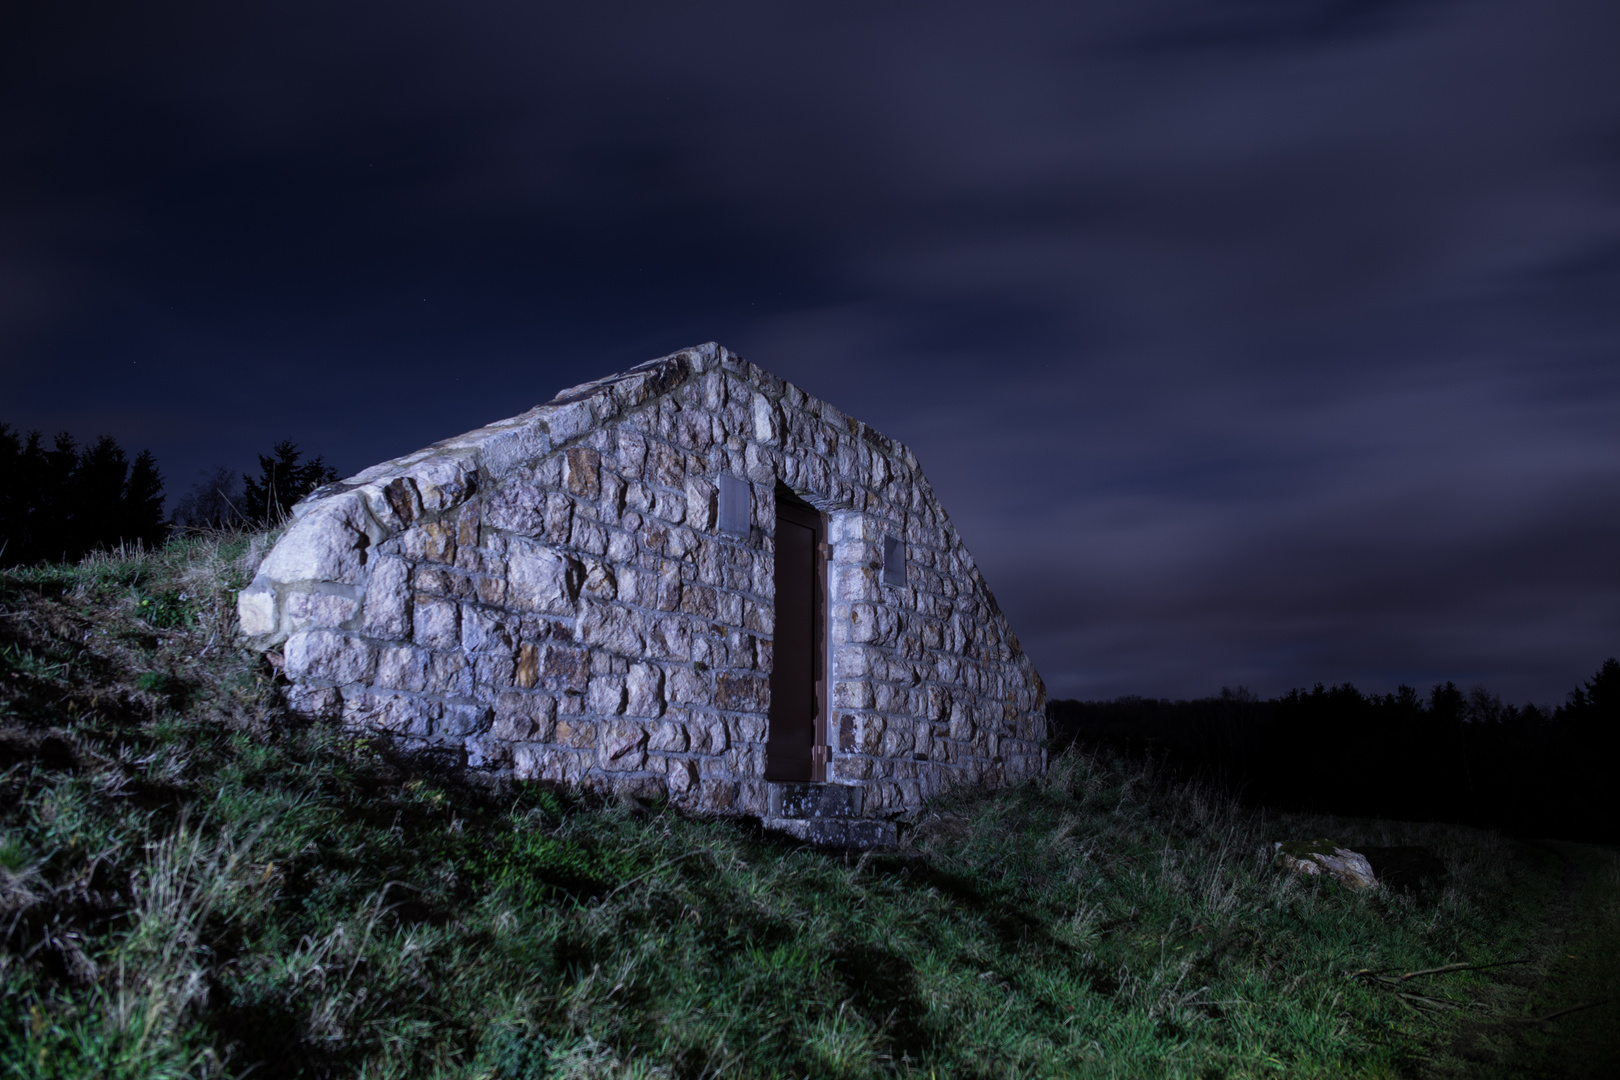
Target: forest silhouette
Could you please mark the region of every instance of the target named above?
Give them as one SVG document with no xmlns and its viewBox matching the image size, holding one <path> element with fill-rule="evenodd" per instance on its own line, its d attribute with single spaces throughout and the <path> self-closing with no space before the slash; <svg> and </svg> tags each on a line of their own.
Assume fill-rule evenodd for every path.
<svg viewBox="0 0 1620 1080">
<path fill-rule="evenodd" d="M 1620 808 L 1613 777 L 1620 730 L 1620 662 L 1611 657 L 1558 707 L 1508 705 L 1482 687 L 1465 693 L 1452 682 L 1435 685 L 1426 697 L 1404 684 L 1389 695 L 1366 694 L 1348 683 L 1260 700 L 1241 688 L 1203 699 L 1174 701 L 1127 696 L 1109 701 L 1056 700 L 1048 705 L 1054 750 L 1072 744 L 1108 747 L 1136 758 L 1155 757 L 1174 773 L 1213 783 L 1252 805 L 1354 816 L 1441 821 L 1491 827 L 1522 835 L 1611 842 L 1620 838 Z"/>
<path fill-rule="evenodd" d="M 144 449 L 131 461 L 114 439 L 105 435 L 83 447 L 68 433 L 57 434 L 48 448 L 37 430 L 22 437 L 8 425 L 0 423 L 0 475 L 7 479 L 0 487 L 0 565 L 17 565 L 48 561 L 75 561 L 94 550 L 110 550 L 121 545 L 160 545 L 170 532 L 164 517 L 163 482 L 152 454 Z"/>
<path fill-rule="evenodd" d="M 152 453 L 143 449 L 133 458 L 108 434 L 82 446 L 69 432 L 58 433 L 48 446 L 38 430 L 23 434 L 0 422 L 0 543 L 0 567 L 48 562 L 74 562 L 95 551 L 159 546 L 177 531 L 234 528 L 273 528 L 284 522 L 292 506 L 315 489 L 339 478 L 320 456 L 306 461 L 294 442 L 279 441 L 268 455 L 258 455 L 259 474 L 238 474 L 223 465 L 208 472 L 176 503 L 173 514 L 165 516 L 164 482 Z"/>
</svg>

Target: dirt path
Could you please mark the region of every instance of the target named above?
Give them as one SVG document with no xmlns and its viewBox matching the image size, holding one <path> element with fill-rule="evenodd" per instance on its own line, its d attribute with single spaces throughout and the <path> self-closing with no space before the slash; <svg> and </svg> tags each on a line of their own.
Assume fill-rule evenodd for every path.
<svg viewBox="0 0 1620 1080">
<path fill-rule="evenodd" d="M 1544 858 L 1561 862 L 1559 888 L 1548 902 L 1526 952 L 1531 964 L 1502 969 L 1492 977 L 1492 992 L 1482 1011 L 1462 1019 L 1426 1071 L 1432 1076 L 1500 1078 L 1620 1078 L 1620 855 L 1610 848 L 1546 840 L 1529 846 Z"/>
</svg>

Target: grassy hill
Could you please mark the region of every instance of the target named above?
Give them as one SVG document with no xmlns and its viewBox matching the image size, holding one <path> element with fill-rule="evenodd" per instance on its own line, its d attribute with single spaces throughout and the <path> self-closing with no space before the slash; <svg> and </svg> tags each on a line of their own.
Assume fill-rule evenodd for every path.
<svg viewBox="0 0 1620 1080">
<path fill-rule="evenodd" d="M 687 1077 L 1386 1076 L 1514 1071 L 1562 1053 L 1548 1026 L 1505 1023 L 1607 987 L 1604 962 L 1554 978 L 1570 943 L 1549 919 L 1583 927 L 1582 949 L 1613 952 L 1620 880 L 1612 852 L 1525 847 L 1474 829 L 1261 815 L 1139 768 L 1070 751 L 1040 781 L 997 794 L 957 793 L 905 824 L 900 852 L 857 857 L 806 849 L 745 822 L 693 819 L 667 808 L 435 773 L 356 733 L 288 722 L 270 666 L 232 642 L 233 599 L 263 548 L 262 537 L 177 541 L 159 552 L 0 573 L 0 1077 Z M 1351 845 L 1422 845 L 1444 865 L 1397 888 L 1359 894 L 1272 868 L 1270 840 L 1323 836 Z M 1396 983 L 1365 975 L 1510 960 L 1529 964 L 1445 972 Z M 1602 1008 L 1571 1015 L 1603 1032 L 1614 1017 Z"/>
</svg>

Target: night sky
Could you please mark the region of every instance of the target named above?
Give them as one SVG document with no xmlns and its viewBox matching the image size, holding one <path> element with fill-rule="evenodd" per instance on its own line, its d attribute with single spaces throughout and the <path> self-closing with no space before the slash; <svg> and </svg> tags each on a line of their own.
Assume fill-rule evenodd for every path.
<svg viewBox="0 0 1620 1080">
<path fill-rule="evenodd" d="M 276 2 L 90 5 L 41 0 L 0 10 L 0 422 L 151 448 L 175 498 L 214 464 L 242 469 L 287 437 L 348 473 L 542 402 L 562 388 L 701 341 L 718 341 L 912 446 L 1054 696 L 1200 696 L 1242 684 L 1265 696 L 1322 680 L 1380 692 L 1447 679 L 1553 704 L 1620 648 L 1620 6 L 1613 1 L 972 3 L 646 4 Z"/>
</svg>

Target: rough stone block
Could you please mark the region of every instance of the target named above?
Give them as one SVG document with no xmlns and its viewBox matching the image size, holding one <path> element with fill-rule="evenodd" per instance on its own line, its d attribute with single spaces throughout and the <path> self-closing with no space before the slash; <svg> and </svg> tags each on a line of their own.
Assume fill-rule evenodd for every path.
<svg viewBox="0 0 1620 1080">
<path fill-rule="evenodd" d="M 497 696 L 494 707 L 494 716 L 490 737 L 503 740 L 544 742 L 550 740 L 555 733 L 556 699 L 545 695 L 508 692 Z"/>
<path fill-rule="evenodd" d="M 587 605 L 579 624 L 579 637 L 582 643 L 620 656 L 636 657 L 642 654 L 643 639 L 635 612 L 617 605 L 592 602 Z"/>
<path fill-rule="evenodd" d="M 648 725 L 648 751 L 660 753 L 681 753 L 688 749 L 689 742 L 687 730 L 683 724 L 669 721 Z"/>
<path fill-rule="evenodd" d="M 460 622 L 458 605 L 450 601 L 419 597 L 415 603 L 413 619 L 414 627 L 414 639 L 417 645 L 430 649 L 454 649 L 460 646 L 459 626 Z"/>
<path fill-rule="evenodd" d="M 344 724 L 351 728 L 383 732 L 402 736 L 427 737 L 440 709 L 439 704 L 431 700 L 401 695 L 367 693 L 363 692 L 344 698 Z"/>
<path fill-rule="evenodd" d="M 260 578 L 238 596 L 238 619 L 242 634 L 249 637 L 261 637 L 273 634 L 279 629 L 279 616 L 274 591 L 264 579 Z"/>
<path fill-rule="evenodd" d="M 532 541 L 514 538 L 508 553 L 508 602 L 519 609 L 545 614 L 564 615 L 572 613 L 584 580 L 584 567 L 575 559 Z"/>
<path fill-rule="evenodd" d="M 375 684 L 388 689 L 421 692 L 428 688 L 429 654 L 424 650 L 407 646 L 380 649 Z"/>
<path fill-rule="evenodd" d="M 604 770 L 627 771 L 641 770 L 647 759 L 648 733 L 642 725 L 630 722 L 616 722 L 603 725 L 598 766 Z"/>
<path fill-rule="evenodd" d="M 366 586 L 363 616 L 363 630 L 366 635 L 379 638 L 402 639 L 410 636 L 412 631 L 410 616 L 410 568 L 402 558 L 395 556 L 383 556 L 376 559 L 372 565 Z"/>
<path fill-rule="evenodd" d="M 340 685 L 370 681 L 376 666 L 376 650 L 363 641 L 326 630 L 314 630 L 292 634 L 288 639 L 284 651 L 286 676 L 291 680 L 318 679 Z"/>
<path fill-rule="evenodd" d="M 631 664 L 626 680 L 627 697 L 625 710 L 627 715 L 646 718 L 656 718 L 664 714 L 664 678 L 662 670 L 654 664 Z"/>
<path fill-rule="evenodd" d="M 737 712 L 765 712 L 768 700 L 768 682 L 766 678 L 750 672 L 737 672 L 729 671 L 717 673 L 715 680 L 714 703 L 719 709 Z"/>
<path fill-rule="evenodd" d="M 285 697 L 289 711 L 314 720 L 323 721 L 336 719 L 341 715 L 343 700 L 337 688 L 295 684 L 286 688 Z"/>
<path fill-rule="evenodd" d="M 699 782 L 698 770 L 692 761 L 676 758 L 669 758 L 666 767 L 666 780 L 667 788 L 672 797 L 683 799 L 697 789 Z"/>
<path fill-rule="evenodd" d="M 585 707 L 587 712 L 599 716 L 616 716 L 624 711 L 626 699 L 625 677 L 614 675 L 601 675 L 591 678 L 586 694 Z"/>
<path fill-rule="evenodd" d="M 365 564 L 365 552 L 372 542 L 370 518 L 361 495 L 349 492 L 322 500 L 289 528 L 260 566 L 259 574 L 268 581 L 289 583 L 312 581 L 359 584 Z"/>
</svg>

